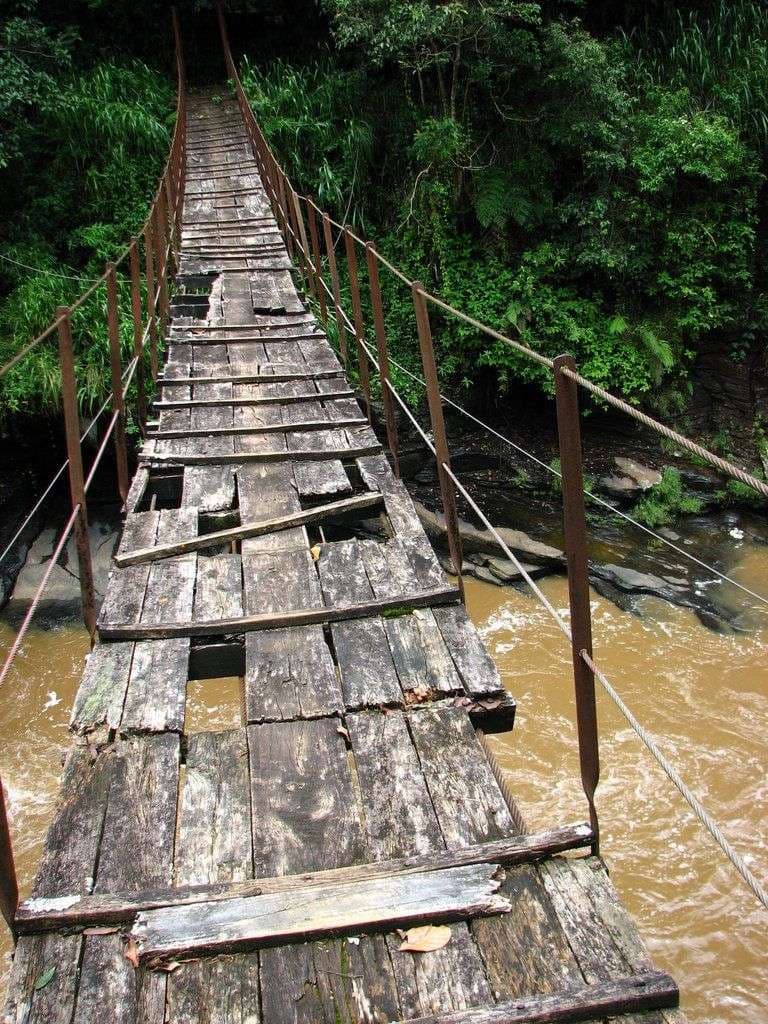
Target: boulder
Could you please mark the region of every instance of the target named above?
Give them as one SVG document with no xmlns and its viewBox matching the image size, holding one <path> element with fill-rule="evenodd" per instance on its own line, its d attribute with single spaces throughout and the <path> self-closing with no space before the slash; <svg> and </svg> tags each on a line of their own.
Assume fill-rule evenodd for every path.
<svg viewBox="0 0 768 1024">
<path fill-rule="evenodd" d="M 534 539 L 524 532 L 504 527 L 497 527 L 497 532 L 510 549 L 520 560 L 533 565 L 544 566 L 551 572 L 564 568 L 565 557 L 562 551 Z M 487 553 L 499 557 L 501 550 L 491 531 L 478 529 L 466 521 L 459 519 L 459 530 L 465 555 L 475 552 Z M 414 505 L 427 535 L 433 540 L 444 541 L 447 533 L 444 514 L 430 510 L 415 500 Z"/>
<path fill-rule="evenodd" d="M 663 474 L 659 471 L 628 458 L 619 456 L 614 458 L 614 462 L 617 467 L 624 475 L 629 477 L 637 483 L 641 490 L 647 490 L 661 482 Z"/>
</svg>

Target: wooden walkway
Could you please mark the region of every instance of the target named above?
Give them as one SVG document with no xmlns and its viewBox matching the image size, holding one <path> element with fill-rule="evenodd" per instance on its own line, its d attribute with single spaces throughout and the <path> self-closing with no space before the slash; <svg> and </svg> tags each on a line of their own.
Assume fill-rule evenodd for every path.
<svg viewBox="0 0 768 1024">
<path fill-rule="evenodd" d="M 183 240 L 155 433 L 143 446 L 116 562 L 100 614 L 98 643 L 89 657 L 72 716 L 73 744 L 65 766 L 61 796 L 31 896 L 18 911 L 19 939 L 3 1022 L 197 1022 L 273 1024 L 401 1021 L 424 1017 L 455 1022 L 597 1020 L 626 1011 L 622 1021 L 681 1022 L 677 1010 L 628 1013 L 675 999 L 670 979 L 656 973 L 598 858 L 556 854 L 590 845 L 585 825 L 527 837 L 511 796 L 499 782 L 483 733 L 511 728 L 515 706 L 431 548 L 405 489 L 395 477 L 321 329 L 294 285 L 291 263 L 256 172 L 236 106 L 191 97 Z M 242 678 L 242 727 L 224 732 L 184 732 L 188 680 L 233 676 Z M 428 922 L 450 922 L 450 942 L 432 953 L 403 952 L 401 930 Z M 387 540 L 366 539 L 365 522 L 384 524 Z"/>
</svg>

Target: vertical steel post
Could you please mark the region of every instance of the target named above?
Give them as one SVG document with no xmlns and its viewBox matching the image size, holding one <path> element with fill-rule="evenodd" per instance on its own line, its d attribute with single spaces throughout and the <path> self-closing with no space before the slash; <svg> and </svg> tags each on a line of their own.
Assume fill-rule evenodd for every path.
<svg viewBox="0 0 768 1024">
<path fill-rule="evenodd" d="M 398 436 L 393 395 L 390 389 L 390 375 L 387 340 L 384 320 L 382 299 L 375 246 L 370 242 L 365 245 L 369 286 L 376 339 L 380 378 L 388 445 L 393 457 L 395 474 L 399 479 L 400 475 L 398 441 Z"/>
<path fill-rule="evenodd" d="M 298 234 L 301 244 L 301 262 L 303 266 L 303 271 L 311 293 L 315 297 L 317 297 L 317 285 L 314 279 L 312 260 L 303 217 L 301 209 L 300 198 L 293 188 L 292 193 L 296 224 L 297 222 Z"/>
<path fill-rule="evenodd" d="M 60 306 L 57 310 L 59 355 L 62 392 L 62 408 L 64 418 L 72 508 L 80 507 L 74 526 L 74 533 L 79 566 L 79 575 L 84 622 L 93 639 L 96 628 L 95 594 L 90 547 L 82 458 L 73 347 L 69 308 Z"/>
<path fill-rule="evenodd" d="M 0 779 L 0 911 L 16 941 L 15 915 L 18 905 L 18 887 L 13 852 L 11 833 L 2 781 Z"/>
<path fill-rule="evenodd" d="M 167 227 L 166 234 L 168 241 L 168 255 L 167 259 L 171 269 L 171 273 L 175 273 L 177 268 L 176 257 L 176 250 L 178 246 L 178 241 L 176 231 L 175 208 L 174 194 L 170 182 L 170 175 L 166 174 L 164 181 L 164 203 Z"/>
<path fill-rule="evenodd" d="M 137 411 L 140 428 L 143 436 L 145 434 L 147 413 L 144 365 L 142 313 L 140 260 L 139 255 L 138 241 L 136 237 L 132 237 L 130 243 L 129 258 L 131 289 L 131 299 L 134 341 L 134 356 L 137 360 L 136 369 L 137 395 Z"/>
<path fill-rule="evenodd" d="M 322 263 L 316 214 L 315 208 L 311 201 L 307 201 L 307 205 L 310 235 L 317 297 L 323 322 L 326 327 L 328 318 L 325 290 L 322 271 Z"/>
<path fill-rule="evenodd" d="M 324 237 L 330 272 L 335 316 L 339 338 L 340 353 L 345 369 L 348 361 L 347 340 L 347 334 L 341 311 L 340 292 L 336 258 L 329 217 L 324 212 L 322 217 Z"/>
<path fill-rule="evenodd" d="M 593 852 L 599 852 L 599 827 L 594 798 L 599 778 L 599 754 L 594 675 L 581 656 L 582 650 L 592 657 L 592 639 L 585 510 L 584 506 L 582 452 L 577 384 L 561 372 L 562 367 L 576 370 L 574 359 L 568 355 L 561 355 L 554 360 L 554 377 L 559 447 L 561 463 L 565 549 L 567 561 L 571 635 L 581 779 L 589 807 L 591 827 L 594 833 Z"/>
<path fill-rule="evenodd" d="M 159 320 L 161 337 L 164 339 L 169 318 L 167 241 L 164 196 L 162 190 L 158 194 L 155 210 L 155 237 L 156 271 L 159 289 Z"/>
<path fill-rule="evenodd" d="M 416 318 L 433 437 L 435 446 L 439 481 L 447 531 L 449 549 L 456 574 L 462 601 L 465 599 L 462 574 L 462 547 L 458 524 L 455 489 L 452 481 L 445 471 L 444 466 L 451 467 L 437 372 L 430 321 L 422 286 L 419 282 L 414 282 L 411 289 Z"/>
<path fill-rule="evenodd" d="M 295 261 L 294 242 L 288 213 L 289 209 L 287 197 L 286 177 L 281 170 L 278 172 L 279 184 L 279 204 L 281 212 L 281 218 L 283 226 L 283 232 L 287 248 L 291 259 Z"/>
<path fill-rule="evenodd" d="M 357 258 L 355 241 L 349 229 L 345 226 L 344 231 L 345 248 L 347 260 L 355 333 L 355 339 L 360 379 L 366 406 L 366 413 L 369 423 L 371 422 L 370 372 L 367 354 L 363 346 L 364 336 L 364 326 L 360 294 Z"/>
<path fill-rule="evenodd" d="M 153 382 L 157 379 L 158 371 L 158 334 L 156 314 L 156 288 L 154 266 L 154 248 L 153 215 L 149 215 L 144 232 L 145 248 L 145 271 L 147 295 L 147 306 L 150 347 L 150 367 Z"/>
<path fill-rule="evenodd" d="M 117 281 L 114 263 L 109 262 L 107 266 L 107 301 L 108 335 L 110 351 L 112 402 L 112 411 L 117 414 L 114 430 L 114 437 L 117 471 L 118 489 L 122 502 L 126 502 L 130 481 L 128 467 L 125 421 L 125 407 L 122 378 L 119 314 Z"/>
</svg>

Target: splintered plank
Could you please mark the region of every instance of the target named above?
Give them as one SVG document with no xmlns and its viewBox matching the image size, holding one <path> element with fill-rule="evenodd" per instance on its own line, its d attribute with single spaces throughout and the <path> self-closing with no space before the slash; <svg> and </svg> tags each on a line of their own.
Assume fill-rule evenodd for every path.
<svg viewBox="0 0 768 1024">
<path fill-rule="evenodd" d="M 422 874 L 412 874 L 331 886 L 324 890 L 316 887 L 278 896 L 266 895 L 240 900 L 150 911 L 139 915 L 132 931 L 138 945 L 140 962 L 159 963 L 172 957 L 216 953 L 268 944 L 280 944 L 300 937 L 347 933 L 365 929 L 387 928 L 418 921 L 447 920 L 508 912 L 508 902 L 497 895 L 499 885 L 493 868 L 486 865 L 473 865 Z"/>
<path fill-rule="evenodd" d="M 190 642 L 188 637 L 146 641 L 136 643 L 121 724 L 122 732 L 146 732 L 181 731 L 183 727 Z"/>
<path fill-rule="evenodd" d="M 261 1016 L 259 990 L 259 954 L 235 956 L 223 956 L 182 963 L 168 976 L 167 1013 L 166 1021 L 187 1024 L 258 1024 L 263 1020 L 271 1022 L 271 1018 Z"/>
<path fill-rule="evenodd" d="M 332 624 L 331 629 L 346 707 L 352 709 L 402 703 L 402 693 L 383 622 L 379 617 L 357 620 L 351 620 Z"/>
<path fill-rule="evenodd" d="M 361 555 L 360 542 L 354 539 L 321 545 L 318 566 L 324 601 L 327 607 L 335 607 L 369 601 L 374 596 Z"/>
<path fill-rule="evenodd" d="M 462 685 L 436 623 L 432 609 L 425 609 L 386 620 L 386 630 L 396 669 L 404 692 L 413 692 L 422 697 L 429 693 L 461 693 Z"/>
<path fill-rule="evenodd" d="M 25 1024 L 50 1024 L 72 1020 L 77 992 L 80 954 L 82 939 L 79 935 L 48 934 L 39 936 L 24 936 L 19 939 L 14 955 L 3 1022 Z M 40 985 L 40 980 L 52 972 L 48 984 Z"/>
<path fill-rule="evenodd" d="M 248 754 L 245 729 L 195 734 L 189 737 L 175 857 L 175 884 L 182 885 L 240 881 L 252 876 L 252 862 Z"/>
<path fill-rule="evenodd" d="M 253 842 L 255 875 L 290 874 L 351 865 L 363 857 L 365 847 L 345 744 L 334 719 L 326 719 L 253 725 L 248 727 L 252 797 Z"/>
<path fill-rule="evenodd" d="M 231 508 L 234 502 L 235 484 L 235 472 L 232 466 L 191 466 L 184 470 L 183 481 L 182 506 L 196 506 L 200 512 L 216 512 Z"/>
<path fill-rule="evenodd" d="M 113 766 L 112 781 L 100 850 L 95 892 L 133 891 L 171 883 L 179 766 L 179 737 L 171 732 L 158 735 L 135 737 L 115 745 L 115 750 L 109 755 Z"/>
<path fill-rule="evenodd" d="M 423 854 L 443 848 L 442 836 L 414 747 L 402 712 L 365 712 L 348 716 L 346 722 L 353 748 L 360 786 L 368 843 L 375 858 L 381 860 L 410 855 Z"/>
<path fill-rule="evenodd" d="M 462 680 L 467 693 L 471 696 L 481 696 L 498 693 L 504 689 L 499 673 L 475 627 L 469 619 L 463 606 L 435 609 L 433 615 Z"/>
<path fill-rule="evenodd" d="M 245 690 L 247 722 L 291 720 L 298 718 L 315 718 L 341 712 L 344 704 L 332 658 L 320 626 L 305 626 L 291 629 L 280 629 L 248 634 L 246 640 Z"/>
<path fill-rule="evenodd" d="M 332 495 L 348 494 L 352 492 L 351 484 L 340 460 L 312 462 L 298 462 L 293 465 L 294 477 L 300 498 L 314 498 Z"/>
<path fill-rule="evenodd" d="M 109 729 L 116 729 L 120 723 L 130 674 L 134 645 L 130 643 L 97 644 L 87 658 L 85 670 L 74 702 L 70 723 L 72 730 L 80 734 L 105 726 Z"/>
<path fill-rule="evenodd" d="M 221 618 L 235 618 L 242 615 L 243 609 L 241 556 L 237 554 L 221 554 L 212 556 L 198 556 L 193 618 L 197 621 Z"/>
<path fill-rule="evenodd" d="M 461 708 L 423 709 L 411 714 L 410 725 L 415 744 L 445 840 L 448 848 L 499 839 L 516 831 L 513 820 L 486 756 L 467 715 Z"/>
</svg>

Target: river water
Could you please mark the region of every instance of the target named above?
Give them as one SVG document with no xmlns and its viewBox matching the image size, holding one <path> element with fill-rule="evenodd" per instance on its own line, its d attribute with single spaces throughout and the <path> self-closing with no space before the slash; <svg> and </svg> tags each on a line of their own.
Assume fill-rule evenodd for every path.
<svg viewBox="0 0 768 1024">
<path fill-rule="evenodd" d="M 603 853 L 621 896 L 635 918 L 657 964 L 673 973 L 681 984 L 685 1008 L 693 1024 L 756 1024 L 768 1020 L 768 934 L 766 916 L 607 697 L 599 692 L 602 773 L 598 796 Z M 639 619 L 593 594 L 595 656 L 640 720 L 652 731 L 758 876 L 768 877 L 768 835 L 763 812 L 767 799 L 765 738 L 768 733 L 768 617 L 755 608 L 750 633 L 720 635 L 705 629 L 691 612 L 648 598 Z M 531 829 L 586 818 L 579 786 L 569 650 L 547 612 L 527 593 L 468 580 L 467 605 L 519 706 L 513 734 L 489 738 Z M 81 627 L 54 620 L 33 631 L 6 684 L 0 733 L 0 769 L 8 794 L 22 892 L 29 890 L 56 796 L 63 757 L 69 745 L 67 722 L 89 642 Z M 768 590 L 768 546 L 742 543 L 730 571 L 744 584 L 758 591 Z M 226 727 L 236 712 L 207 685 L 195 690 L 194 718 L 202 724 L 209 708 L 215 728 Z M 558 609 L 568 610 L 565 579 L 542 580 L 542 588 Z M 0 937 L 0 984 L 4 990 L 10 963 L 9 941 Z M 13 636 L 12 627 L 0 619 L 0 647 L 6 649 Z"/>
</svg>

